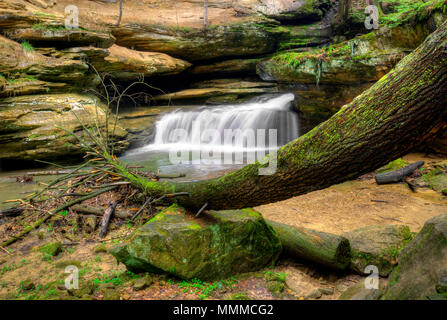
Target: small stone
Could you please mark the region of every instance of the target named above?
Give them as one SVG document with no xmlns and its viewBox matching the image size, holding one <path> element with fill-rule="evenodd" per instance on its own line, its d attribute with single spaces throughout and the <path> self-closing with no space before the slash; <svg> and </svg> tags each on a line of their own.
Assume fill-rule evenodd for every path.
<svg viewBox="0 0 447 320">
<path fill-rule="evenodd" d="M 29 278 L 28 278 L 22 282 L 21 285 L 22 289 L 25 290 L 31 290 L 35 288 L 35 285 L 33 281 Z"/>
<path fill-rule="evenodd" d="M 120 293 L 114 289 L 106 289 L 102 291 L 104 295 L 103 300 L 120 300 Z"/>
<path fill-rule="evenodd" d="M 305 297 L 307 299 L 318 299 L 322 297 L 322 292 L 318 289 L 314 289 L 316 290 L 313 290 L 310 294 Z"/>
<path fill-rule="evenodd" d="M 340 292 L 344 292 L 345 291 L 347 287 L 344 285 L 341 284 L 336 286 L 336 290 Z"/>
<path fill-rule="evenodd" d="M 148 277 L 141 277 L 143 278 L 138 278 L 133 284 L 133 285 L 134 290 L 138 290 L 137 291 L 146 289 L 148 287 L 153 283 L 153 280 Z"/>
<path fill-rule="evenodd" d="M 447 293 L 447 276 L 441 278 L 436 286 L 436 292 L 440 294 Z"/>
<path fill-rule="evenodd" d="M 319 288 L 320 292 L 325 295 L 332 295 L 334 292 L 334 288 Z"/>
<path fill-rule="evenodd" d="M 98 287 L 101 289 L 114 289 L 115 287 L 115 285 L 113 283 L 109 282 L 105 283 L 103 283 Z"/>
</svg>

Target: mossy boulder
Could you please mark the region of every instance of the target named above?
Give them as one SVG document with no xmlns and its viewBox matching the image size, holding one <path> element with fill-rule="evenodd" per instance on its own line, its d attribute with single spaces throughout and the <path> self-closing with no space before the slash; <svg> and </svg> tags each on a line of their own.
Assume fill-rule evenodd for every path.
<svg viewBox="0 0 447 320">
<path fill-rule="evenodd" d="M 397 257 L 400 251 L 412 238 L 412 234 L 407 226 L 401 225 L 389 225 L 385 226 L 369 226 L 357 229 L 343 234 L 350 241 L 352 254 L 352 260 L 350 265 L 350 269 L 359 274 L 370 274 L 365 272 L 365 268 L 370 265 L 377 266 L 380 275 L 385 277 L 389 275 L 398 261 Z"/>
<path fill-rule="evenodd" d="M 51 243 L 39 247 L 39 251 L 45 255 L 50 256 L 55 256 L 62 252 L 62 243 L 59 241 Z"/>
<path fill-rule="evenodd" d="M 281 244 L 273 229 L 269 227 L 259 213 L 251 209 L 223 211 L 210 211 L 200 219 L 193 219 L 181 208 L 174 205 L 164 210 L 140 228 L 134 232 L 127 243 L 114 247 L 110 251 L 118 261 L 124 263 L 131 272 L 167 272 L 184 279 L 191 279 L 196 278 L 204 280 L 220 279 L 240 273 L 258 270 L 275 262 L 281 251 Z"/>
<path fill-rule="evenodd" d="M 443 294 L 438 292 L 443 278 L 447 276 L 447 213 L 433 218 L 427 221 L 422 229 L 417 235 L 402 251 L 399 256 L 399 266 L 390 274 L 390 283 L 381 299 L 389 300 L 412 300 L 442 298 L 447 299 Z"/>
</svg>

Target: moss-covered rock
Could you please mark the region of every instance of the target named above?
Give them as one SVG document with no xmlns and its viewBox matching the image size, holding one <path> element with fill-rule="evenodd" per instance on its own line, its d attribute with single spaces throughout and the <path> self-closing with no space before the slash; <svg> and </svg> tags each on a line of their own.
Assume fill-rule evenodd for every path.
<svg viewBox="0 0 447 320">
<path fill-rule="evenodd" d="M 382 298 L 388 300 L 398 300 L 431 299 L 435 297 L 442 298 L 436 290 L 439 283 L 447 274 L 447 213 L 433 218 L 427 221 L 422 229 L 417 235 L 402 251 L 399 256 L 399 266 L 390 274 L 390 283 Z"/>
<path fill-rule="evenodd" d="M 385 277 L 389 275 L 398 261 L 397 258 L 400 251 L 412 238 L 412 234 L 407 226 L 401 225 L 389 225 L 385 226 L 369 226 L 357 229 L 343 234 L 350 241 L 352 253 L 352 260 L 350 265 L 350 269 L 360 274 L 370 274 L 365 272 L 365 268 L 370 265 L 376 266 L 379 270 L 379 274 Z"/>
<path fill-rule="evenodd" d="M 131 271 L 167 272 L 185 279 L 191 279 L 196 278 L 206 280 L 223 278 L 239 273 L 258 270 L 275 262 L 281 252 L 281 244 L 275 233 L 265 222 L 261 215 L 251 209 L 228 211 L 211 211 L 205 216 L 199 220 L 191 219 L 182 208 L 172 206 L 160 213 L 133 234 L 127 243 L 112 248 L 110 252 Z"/>
<path fill-rule="evenodd" d="M 45 255 L 50 256 L 55 256 L 62 252 L 62 243 L 59 241 L 51 243 L 39 247 L 39 251 Z"/>
</svg>

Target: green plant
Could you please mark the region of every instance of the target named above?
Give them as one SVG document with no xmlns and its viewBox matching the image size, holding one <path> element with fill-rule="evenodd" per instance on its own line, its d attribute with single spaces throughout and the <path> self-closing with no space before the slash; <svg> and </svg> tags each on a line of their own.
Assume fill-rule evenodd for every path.
<svg viewBox="0 0 447 320">
<path fill-rule="evenodd" d="M 34 51 L 34 47 L 27 41 L 25 40 L 23 41 L 22 41 L 21 45 L 24 51 L 27 52 L 32 52 Z"/>
</svg>

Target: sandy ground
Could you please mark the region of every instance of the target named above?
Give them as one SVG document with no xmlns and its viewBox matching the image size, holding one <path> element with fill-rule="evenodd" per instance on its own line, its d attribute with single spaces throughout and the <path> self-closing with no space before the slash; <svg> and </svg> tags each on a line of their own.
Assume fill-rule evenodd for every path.
<svg viewBox="0 0 447 320">
<path fill-rule="evenodd" d="M 326 189 L 313 192 L 283 201 L 257 207 L 256 209 L 263 214 L 264 218 L 287 224 L 338 234 L 365 226 L 372 225 L 403 224 L 408 225 L 413 232 L 419 232 L 426 220 L 441 214 L 447 213 L 447 197 L 426 188 L 419 188 L 413 193 L 405 183 L 379 186 L 375 183 L 372 175 L 368 175 L 359 179 L 332 186 Z M 410 154 L 402 159 L 409 161 L 423 160 L 427 162 L 442 160 L 442 158 L 430 157 L 420 154 Z"/>
</svg>

